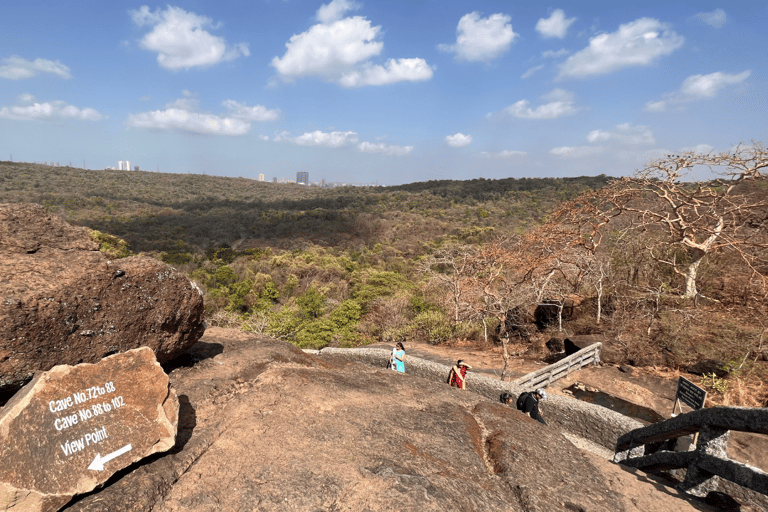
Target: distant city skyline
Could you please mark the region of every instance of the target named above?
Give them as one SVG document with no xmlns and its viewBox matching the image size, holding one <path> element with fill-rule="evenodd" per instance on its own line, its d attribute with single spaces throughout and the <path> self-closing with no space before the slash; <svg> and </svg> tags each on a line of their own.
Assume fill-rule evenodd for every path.
<svg viewBox="0 0 768 512">
<path fill-rule="evenodd" d="M 491 0 L 479 3 L 462 0 L 407 2 L 403 0 L 352 1 L 259 0 L 243 3 L 201 1 L 153 5 L 121 0 L 89 4 L 29 1 L 4 5 L 4 29 L 0 34 L 0 151 L 19 161 L 88 162 L 88 169 L 105 169 L 120 161 L 138 162 L 142 168 L 168 172 L 250 177 L 292 177 L 301 171 L 328 182 L 400 184 L 426 180 L 595 175 L 626 176 L 656 157 L 688 150 L 721 152 L 755 140 L 768 143 L 768 73 L 766 69 L 768 5 L 737 0 L 728 3 L 647 1 L 619 4 L 592 1 L 544 5 Z"/>
</svg>

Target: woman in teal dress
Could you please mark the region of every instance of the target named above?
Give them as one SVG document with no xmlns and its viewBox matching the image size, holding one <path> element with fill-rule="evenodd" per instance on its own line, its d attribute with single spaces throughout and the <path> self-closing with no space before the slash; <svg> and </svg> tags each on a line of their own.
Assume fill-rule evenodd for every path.
<svg viewBox="0 0 768 512">
<path fill-rule="evenodd" d="M 404 373 L 405 371 L 404 366 L 404 362 L 405 350 L 402 342 L 398 342 L 393 350 L 392 355 L 392 369 L 399 372 Z"/>
</svg>

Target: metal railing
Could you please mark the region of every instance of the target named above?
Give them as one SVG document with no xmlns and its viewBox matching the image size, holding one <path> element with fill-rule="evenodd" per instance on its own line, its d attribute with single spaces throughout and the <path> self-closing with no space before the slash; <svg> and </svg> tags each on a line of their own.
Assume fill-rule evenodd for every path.
<svg viewBox="0 0 768 512">
<path fill-rule="evenodd" d="M 552 383 L 590 364 L 597 365 L 600 360 L 600 354 L 602 343 L 598 342 L 583 349 L 557 362 L 519 378 L 512 382 L 513 385 L 527 390 L 531 390 L 540 387 L 546 387 Z"/>
<path fill-rule="evenodd" d="M 646 471 L 686 468 L 685 480 L 677 486 L 682 491 L 698 496 L 703 496 L 718 487 L 717 476 L 762 494 L 768 495 L 768 474 L 757 468 L 729 459 L 726 452 L 730 430 L 768 434 L 768 408 L 714 407 L 694 411 L 645 427 L 633 430 L 618 438 L 614 461 Z M 698 432 L 698 438 L 693 451 L 680 452 L 669 450 L 673 440 Z"/>
</svg>

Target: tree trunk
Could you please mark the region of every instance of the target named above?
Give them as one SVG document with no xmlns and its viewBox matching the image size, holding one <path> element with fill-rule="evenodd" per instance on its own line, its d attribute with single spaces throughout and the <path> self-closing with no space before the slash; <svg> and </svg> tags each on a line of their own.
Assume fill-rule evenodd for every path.
<svg viewBox="0 0 768 512">
<path fill-rule="evenodd" d="M 698 293 L 696 281 L 698 269 L 706 253 L 702 250 L 697 248 L 691 248 L 689 252 L 692 258 L 692 259 L 685 271 L 685 293 L 683 294 L 683 298 L 694 298 Z"/>
<path fill-rule="evenodd" d="M 602 279 L 597 287 L 596 285 L 597 293 L 597 303 L 596 322 L 599 326 L 601 322 L 601 311 L 603 288 L 602 283 Z"/>
<path fill-rule="evenodd" d="M 508 337 L 501 338 L 502 346 L 502 353 L 504 364 L 501 374 L 500 380 L 505 382 L 507 375 L 509 360 L 508 343 L 508 339 Z"/>
<path fill-rule="evenodd" d="M 502 355 L 504 363 L 500 378 L 501 381 L 505 381 L 507 374 L 509 361 L 508 342 L 508 336 L 506 328 L 506 315 L 501 315 L 500 322 L 499 337 L 501 341 L 502 345 Z"/>
</svg>

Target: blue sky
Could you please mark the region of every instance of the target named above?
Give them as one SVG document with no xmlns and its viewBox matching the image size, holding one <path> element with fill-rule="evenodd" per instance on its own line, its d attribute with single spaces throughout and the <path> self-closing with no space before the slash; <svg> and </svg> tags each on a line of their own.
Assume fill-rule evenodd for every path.
<svg viewBox="0 0 768 512">
<path fill-rule="evenodd" d="M 0 38 L 0 160 L 50 162 L 94 169 L 117 167 L 119 159 L 152 171 L 295 180 L 297 171 L 308 171 L 311 181 L 391 185 L 436 179 L 457 179 L 597 175 L 627 175 L 654 158 L 682 150 L 725 151 L 752 140 L 767 142 L 768 124 L 768 2 L 645 2 L 565 1 L 549 5 L 532 2 L 428 0 L 334 0 L 326 3 L 295 0 L 182 1 L 163 4 L 93 0 L 58 2 L 31 0 L 4 5 Z"/>
</svg>

